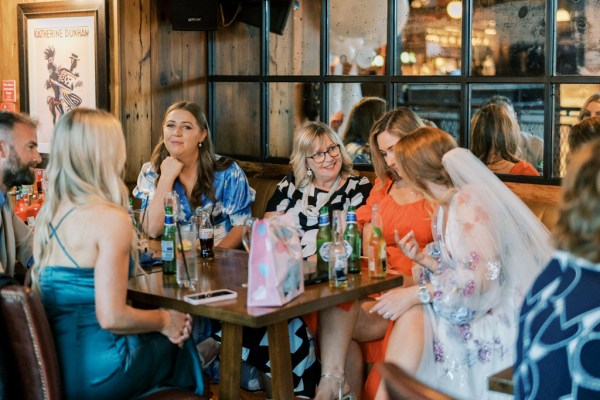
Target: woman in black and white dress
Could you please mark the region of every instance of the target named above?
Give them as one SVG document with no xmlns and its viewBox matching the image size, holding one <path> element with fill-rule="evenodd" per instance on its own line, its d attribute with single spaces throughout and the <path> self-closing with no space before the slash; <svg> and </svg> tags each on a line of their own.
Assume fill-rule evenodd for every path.
<svg viewBox="0 0 600 400">
<path fill-rule="evenodd" d="M 322 123 L 312 122 L 303 126 L 296 136 L 291 162 L 294 171 L 281 181 L 267 206 L 265 217 L 278 213 L 285 213 L 293 217 L 301 240 L 303 258 L 316 261 L 316 237 L 318 229 L 318 216 L 321 206 L 328 205 L 330 213 L 334 210 L 341 210 L 348 205 L 359 206 L 365 203 L 372 186 L 367 178 L 352 175 L 352 162 L 339 136 L 329 127 Z M 288 321 L 295 395 L 314 397 L 316 384 L 320 381 L 321 367 L 316 357 L 313 334 L 302 318 L 295 318 Z M 245 329 L 243 339 L 243 356 L 245 361 L 270 376 L 268 353 L 268 338 L 266 329 Z"/>
</svg>

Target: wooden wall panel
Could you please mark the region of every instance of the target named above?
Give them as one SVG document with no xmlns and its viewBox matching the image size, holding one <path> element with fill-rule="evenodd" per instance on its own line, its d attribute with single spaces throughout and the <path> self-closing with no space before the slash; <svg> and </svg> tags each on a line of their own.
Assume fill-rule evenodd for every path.
<svg viewBox="0 0 600 400">
<path fill-rule="evenodd" d="M 121 89 L 122 121 L 126 139 L 128 157 L 125 178 L 126 182 L 136 181 L 142 163 L 148 160 L 151 149 L 152 111 L 152 102 L 150 65 L 151 51 L 150 19 L 151 11 L 151 0 L 120 1 L 120 54 L 122 67 L 121 74 Z"/>
</svg>

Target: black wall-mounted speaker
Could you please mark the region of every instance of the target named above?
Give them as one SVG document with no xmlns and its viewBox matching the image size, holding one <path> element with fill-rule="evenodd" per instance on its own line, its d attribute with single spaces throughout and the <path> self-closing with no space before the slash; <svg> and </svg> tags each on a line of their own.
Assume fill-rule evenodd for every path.
<svg viewBox="0 0 600 400">
<path fill-rule="evenodd" d="M 172 0 L 172 13 L 171 17 L 172 25 L 172 29 L 178 31 L 204 31 L 217 30 L 218 0 Z"/>
</svg>

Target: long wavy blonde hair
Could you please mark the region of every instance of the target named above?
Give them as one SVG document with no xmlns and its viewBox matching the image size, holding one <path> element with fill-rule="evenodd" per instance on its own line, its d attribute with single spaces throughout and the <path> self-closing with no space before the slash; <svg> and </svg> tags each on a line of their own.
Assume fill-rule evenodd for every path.
<svg viewBox="0 0 600 400">
<path fill-rule="evenodd" d="M 124 137 L 120 122 L 112 115 L 104 111 L 84 108 L 77 108 L 62 117 L 55 126 L 51 147 L 51 158 L 47 169 L 48 187 L 45 201 L 38 215 L 34 236 L 36 265 L 45 266 L 50 253 L 51 246 L 47 246 L 51 232 L 50 225 L 61 203 L 67 200 L 77 205 L 108 204 L 124 208 L 128 207 L 128 190 L 122 179 L 126 158 L 126 150 Z M 134 251 L 135 240 L 132 234 L 132 256 L 137 262 L 137 251 Z"/>
</svg>

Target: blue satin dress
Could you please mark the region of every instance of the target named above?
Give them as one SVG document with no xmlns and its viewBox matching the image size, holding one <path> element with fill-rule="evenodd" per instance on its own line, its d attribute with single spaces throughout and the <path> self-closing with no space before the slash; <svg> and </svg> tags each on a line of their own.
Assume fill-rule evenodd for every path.
<svg viewBox="0 0 600 400">
<path fill-rule="evenodd" d="M 39 282 L 41 296 L 52 330 L 58 353 L 66 399 L 130 399 L 165 388 L 180 388 L 202 394 L 204 390 L 200 360 L 192 340 L 186 341 L 183 348 L 174 345 L 164 335 L 157 333 L 120 335 L 101 328 L 96 316 L 94 289 L 94 268 L 81 268 L 66 251 L 56 233 L 56 229 L 51 225 L 53 234 L 50 240 L 56 239 L 62 249 L 76 267 L 56 266 L 47 266 L 40 271 Z"/>
</svg>

